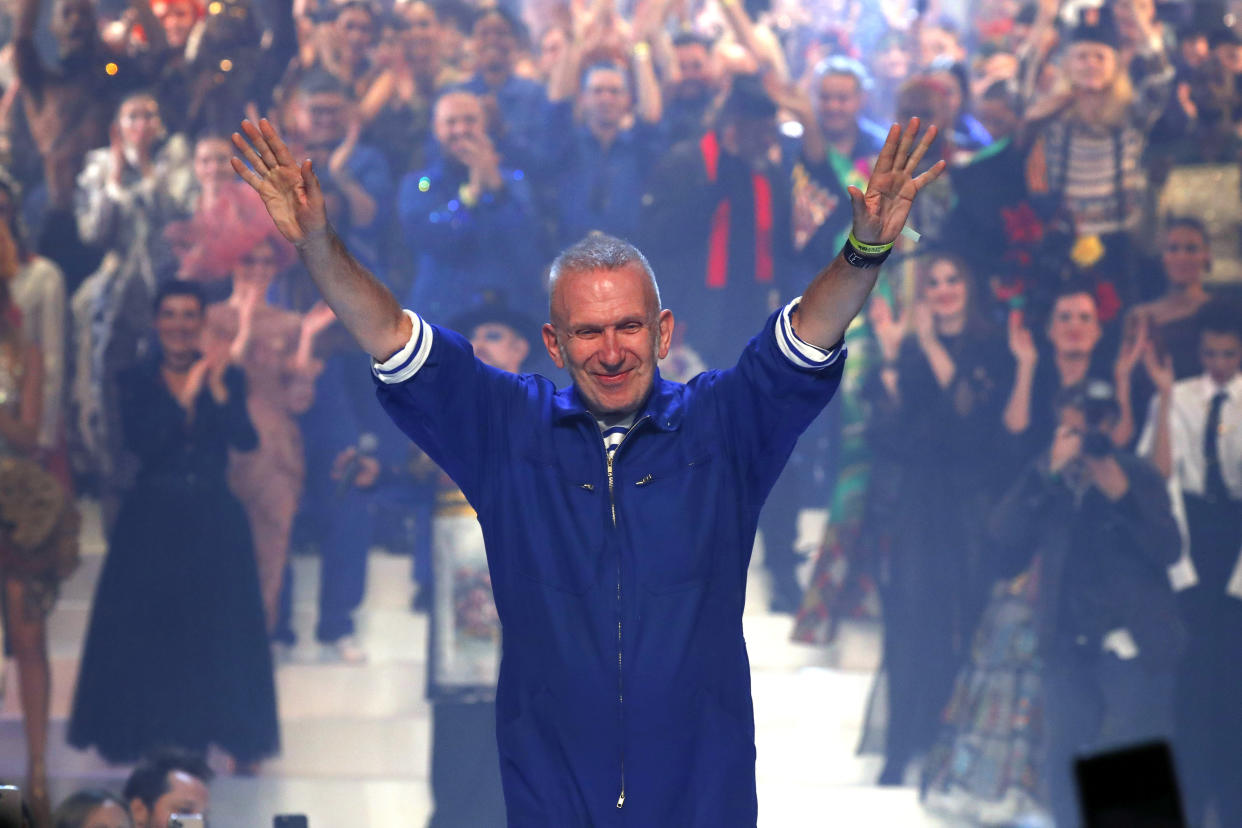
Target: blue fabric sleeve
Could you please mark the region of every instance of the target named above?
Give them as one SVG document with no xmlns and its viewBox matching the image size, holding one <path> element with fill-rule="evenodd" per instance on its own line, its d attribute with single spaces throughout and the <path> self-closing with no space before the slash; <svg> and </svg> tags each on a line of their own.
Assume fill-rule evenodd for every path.
<svg viewBox="0 0 1242 828">
<path fill-rule="evenodd" d="M 475 358 L 469 342 L 450 329 L 427 325 L 432 332 L 430 348 L 418 369 L 408 378 L 394 382 L 386 382 L 376 376 L 377 396 L 381 404 L 396 425 L 428 455 L 462 490 L 472 505 L 478 510 L 489 465 L 497 461 L 505 426 L 512 418 L 525 416 L 523 401 L 531 399 L 529 391 L 530 377 L 510 374 L 490 367 Z M 415 337 L 420 334 L 416 324 Z"/>
</svg>

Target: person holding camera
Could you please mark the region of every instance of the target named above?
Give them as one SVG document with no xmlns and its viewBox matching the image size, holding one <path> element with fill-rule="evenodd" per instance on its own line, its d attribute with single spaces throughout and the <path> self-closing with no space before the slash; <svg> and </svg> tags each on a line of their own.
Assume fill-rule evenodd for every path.
<svg viewBox="0 0 1242 828">
<path fill-rule="evenodd" d="M 134 768 L 124 786 L 123 797 L 128 802 L 134 828 L 172 828 L 177 825 L 191 825 L 191 820 L 179 819 L 174 823 L 173 817 L 195 817 L 201 827 L 210 807 L 209 785 L 214 775 L 201 754 L 179 749 L 164 749 L 149 754 Z"/>
<path fill-rule="evenodd" d="M 1111 385 L 1102 381 L 1089 381 L 1062 391 L 1056 398 L 1057 427 L 1050 446 L 1029 465 L 991 514 L 989 531 L 1006 578 L 1036 566 L 1040 583 L 1035 615 L 1045 683 L 1045 782 L 1057 825 L 1077 824 L 1071 766 L 1074 755 L 1124 743 L 1168 736 L 1172 729 L 1173 676 L 1186 637 L 1165 569 L 1179 557 L 1180 539 L 1164 483 L 1154 466 L 1114 447 L 1110 436 L 1120 411 Z"/>
</svg>

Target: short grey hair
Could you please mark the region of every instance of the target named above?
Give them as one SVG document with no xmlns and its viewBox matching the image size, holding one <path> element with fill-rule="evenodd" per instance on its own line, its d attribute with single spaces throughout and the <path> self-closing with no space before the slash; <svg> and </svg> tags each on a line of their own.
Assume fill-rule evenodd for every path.
<svg viewBox="0 0 1242 828">
<path fill-rule="evenodd" d="M 860 91 L 865 92 L 870 91 L 873 85 L 872 78 L 866 67 L 858 60 L 842 55 L 831 55 L 821 60 L 814 66 L 813 73 L 817 81 L 821 81 L 825 77 L 830 75 L 839 76 L 849 76 L 854 78 Z"/>
<path fill-rule="evenodd" d="M 614 271 L 637 265 L 648 278 L 656 297 L 657 310 L 662 307 L 659 288 L 653 271 L 647 259 L 639 249 L 627 241 L 595 230 L 578 242 L 562 251 L 551 264 L 548 280 L 549 302 L 554 300 L 556 283 L 563 275 L 599 271 Z"/>
</svg>

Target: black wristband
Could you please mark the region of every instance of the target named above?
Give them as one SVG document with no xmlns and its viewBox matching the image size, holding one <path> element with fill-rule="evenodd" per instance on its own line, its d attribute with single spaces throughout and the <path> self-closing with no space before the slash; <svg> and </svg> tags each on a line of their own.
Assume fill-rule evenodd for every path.
<svg viewBox="0 0 1242 828">
<path fill-rule="evenodd" d="M 883 253 L 877 255 L 865 254 L 861 252 L 847 239 L 844 244 L 841 254 L 850 266 L 861 268 L 872 268 L 880 266 L 888 257 L 891 252 L 891 248 Z"/>
</svg>

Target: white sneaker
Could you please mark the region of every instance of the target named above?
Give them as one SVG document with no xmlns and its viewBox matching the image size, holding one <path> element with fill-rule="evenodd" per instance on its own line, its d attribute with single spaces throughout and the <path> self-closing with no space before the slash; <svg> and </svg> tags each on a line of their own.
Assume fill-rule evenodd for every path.
<svg viewBox="0 0 1242 828">
<path fill-rule="evenodd" d="M 365 664 L 368 660 L 368 656 L 354 636 L 345 636 L 329 644 L 321 644 L 322 660 L 328 662 L 339 662 L 347 664 Z"/>
</svg>

